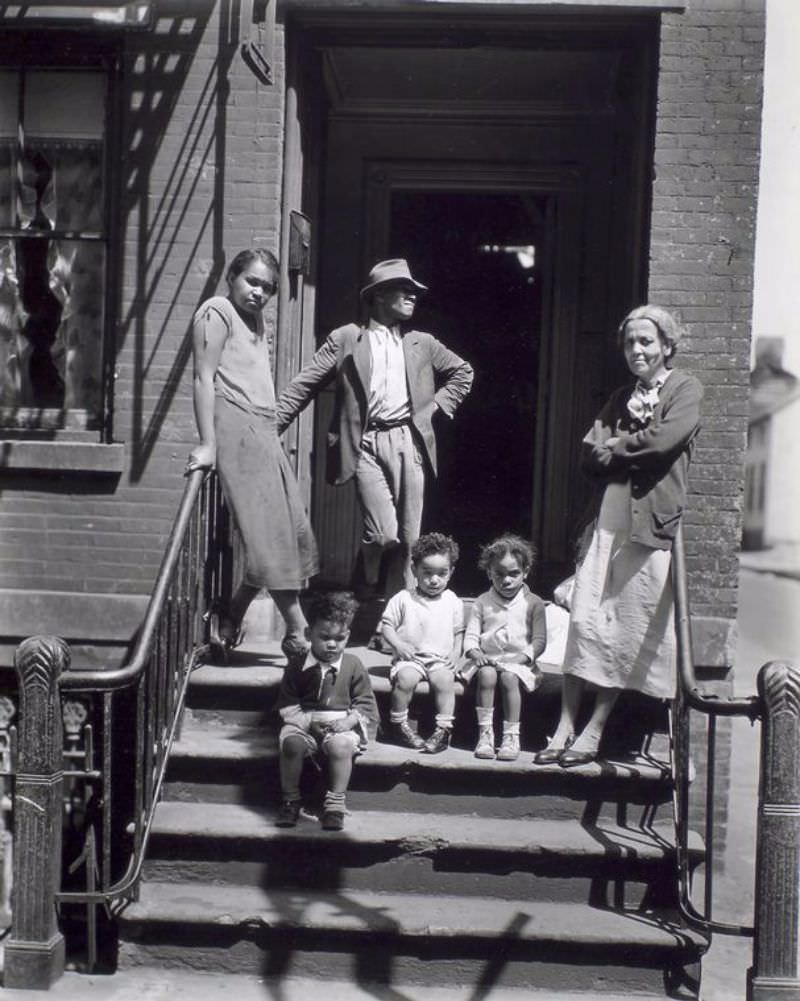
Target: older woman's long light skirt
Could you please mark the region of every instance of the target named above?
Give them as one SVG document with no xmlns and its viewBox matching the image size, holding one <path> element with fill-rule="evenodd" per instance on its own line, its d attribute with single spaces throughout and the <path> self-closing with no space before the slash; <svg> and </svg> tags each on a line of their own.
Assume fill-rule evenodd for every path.
<svg viewBox="0 0 800 1001">
<path fill-rule="evenodd" d="M 630 541 L 630 484 L 611 484 L 606 487 L 597 523 L 586 557 L 577 571 L 564 659 L 564 672 L 604 688 L 632 689 L 657 698 L 674 698 L 676 681 L 673 597 L 670 572 L 671 551 L 653 549 Z"/>
</svg>

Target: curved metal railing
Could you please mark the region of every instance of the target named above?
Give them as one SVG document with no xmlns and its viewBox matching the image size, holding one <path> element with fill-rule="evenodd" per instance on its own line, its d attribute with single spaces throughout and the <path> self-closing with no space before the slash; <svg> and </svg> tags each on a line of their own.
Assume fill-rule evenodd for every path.
<svg viewBox="0 0 800 1001">
<path fill-rule="evenodd" d="M 96 960 L 96 909 L 100 906 L 113 910 L 115 903 L 135 899 L 155 809 L 163 783 L 170 749 L 179 732 L 189 677 L 204 649 L 204 613 L 211 601 L 229 587 L 233 559 L 230 524 L 216 475 L 197 469 L 189 474 L 141 626 L 129 656 L 121 666 L 110 669 L 64 671 L 60 679 L 62 705 L 72 700 L 83 704 L 87 714 L 79 749 L 73 749 L 65 777 L 72 798 L 81 803 L 83 830 L 79 856 L 67 868 L 62 889 L 55 895 L 59 905 L 86 905 L 90 968 Z"/>
<path fill-rule="evenodd" d="M 677 648 L 678 689 L 673 714 L 673 732 L 672 737 L 680 911 L 689 925 L 704 931 L 749 936 L 753 934 L 753 926 L 715 921 L 712 916 L 715 849 L 714 826 L 716 788 L 716 722 L 719 717 L 742 717 L 754 722 L 762 716 L 761 699 L 757 696 L 740 698 L 724 697 L 702 691 L 696 677 L 691 628 L 685 552 L 682 526 L 680 526 L 673 546 L 672 567 Z M 690 752 L 690 710 L 704 714 L 707 719 L 707 744 L 704 816 L 705 859 L 704 876 L 704 895 L 702 910 L 698 910 L 692 899 L 689 834 L 690 786 L 693 779 Z"/>
</svg>

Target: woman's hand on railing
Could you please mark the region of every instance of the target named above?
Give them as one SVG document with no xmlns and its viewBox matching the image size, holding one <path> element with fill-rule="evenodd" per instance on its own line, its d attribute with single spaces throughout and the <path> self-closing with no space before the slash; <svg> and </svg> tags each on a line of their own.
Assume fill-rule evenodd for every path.
<svg viewBox="0 0 800 1001">
<path fill-rule="evenodd" d="M 188 458 L 185 470 L 184 475 L 188 475 L 197 469 L 213 469 L 216 459 L 216 447 L 215 443 L 201 443 L 193 449 Z"/>
</svg>

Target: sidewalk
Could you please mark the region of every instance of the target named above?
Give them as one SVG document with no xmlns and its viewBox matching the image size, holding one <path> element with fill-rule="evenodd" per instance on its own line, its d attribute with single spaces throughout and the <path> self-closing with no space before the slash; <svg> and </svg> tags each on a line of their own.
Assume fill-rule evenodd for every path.
<svg viewBox="0 0 800 1001">
<path fill-rule="evenodd" d="M 740 564 L 742 568 L 758 572 L 768 573 L 800 580 L 800 543 L 781 543 L 774 546 L 759 550 L 741 551 L 739 555 Z"/>
</svg>

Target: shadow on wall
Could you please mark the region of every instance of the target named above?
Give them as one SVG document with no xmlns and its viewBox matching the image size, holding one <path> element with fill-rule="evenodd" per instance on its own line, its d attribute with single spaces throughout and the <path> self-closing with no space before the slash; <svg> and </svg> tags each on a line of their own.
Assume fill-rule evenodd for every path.
<svg viewBox="0 0 800 1001">
<path fill-rule="evenodd" d="M 117 356 L 128 338 L 133 337 L 133 379 L 131 409 L 131 482 L 137 482 L 142 476 L 191 355 L 191 329 L 187 326 L 165 378 L 159 374 L 160 391 L 148 414 L 145 405 L 146 386 L 152 386 L 154 372 L 163 368 L 163 356 L 172 340 L 164 337 L 172 324 L 187 275 L 196 264 L 198 249 L 210 246 L 212 262 L 196 305 L 216 291 L 224 265 L 223 235 L 226 121 L 228 92 L 228 72 L 237 47 L 241 9 L 240 0 L 221 4 L 217 55 L 198 91 L 183 88 L 217 0 L 195 4 L 190 15 L 159 19 L 154 34 L 132 39 L 126 54 L 127 76 L 133 83 L 127 97 L 128 147 L 121 195 L 126 229 L 136 233 L 135 287 L 127 314 L 122 319 Z M 172 166 L 167 177 L 154 185 L 160 194 L 157 200 L 150 197 L 155 156 L 164 142 L 177 105 L 189 93 L 197 102 L 185 121 L 181 142 L 170 157 Z M 195 224 L 188 221 L 206 163 L 214 172 L 214 192 Z M 154 327 L 151 309 L 158 302 L 159 327 Z M 169 302 L 163 305 L 166 275 L 171 291 Z"/>
</svg>

